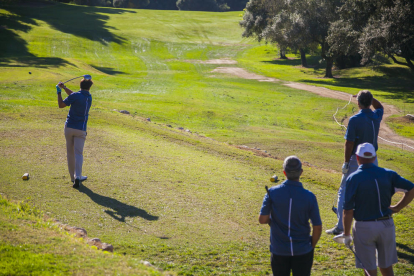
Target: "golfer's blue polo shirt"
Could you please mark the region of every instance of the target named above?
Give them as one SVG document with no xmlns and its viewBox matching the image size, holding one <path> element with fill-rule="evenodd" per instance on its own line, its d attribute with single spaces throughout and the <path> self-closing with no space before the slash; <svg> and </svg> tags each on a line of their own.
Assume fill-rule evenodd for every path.
<svg viewBox="0 0 414 276">
<path fill-rule="evenodd" d="M 354 147 L 352 153 L 354 155 L 359 144 L 370 143 L 374 146 L 375 150 L 378 150 L 378 144 L 377 142 L 380 125 L 383 116 L 384 110 L 381 108 L 373 111 L 370 109 L 362 109 L 355 115 L 351 117 L 349 121 L 347 130 L 344 138 L 349 141 L 354 141 Z"/>
<path fill-rule="evenodd" d="M 311 245 L 310 227 L 309 220 L 316 226 L 322 225 L 317 200 L 313 193 L 303 188 L 302 183 L 290 180 L 286 180 L 281 184 L 269 189 L 270 198 L 266 193 L 260 213 L 260 215 L 269 215 L 272 209 L 274 217 L 271 215 L 270 244 L 270 250 L 274 255 L 291 256 L 302 255 L 308 253 L 313 249 Z"/>
<path fill-rule="evenodd" d="M 71 107 L 70 108 L 67 118 L 66 123 L 66 127 L 81 130 L 86 131 L 89 112 L 92 102 L 92 98 L 90 92 L 83 90 L 78 91 L 80 92 L 75 92 L 71 94 L 63 101 L 66 105 Z"/>
<path fill-rule="evenodd" d="M 347 178 L 346 183 L 345 201 L 343 207 L 344 210 L 354 210 L 354 217 L 356 221 L 372 220 L 392 214 L 392 212 L 389 208 L 391 204 L 391 198 L 395 192 L 395 188 L 403 189 L 408 191 L 414 188 L 414 184 L 411 182 L 400 176 L 394 171 L 378 167 L 373 164 L 363 164 L 353 173 Z"/>
</svg>

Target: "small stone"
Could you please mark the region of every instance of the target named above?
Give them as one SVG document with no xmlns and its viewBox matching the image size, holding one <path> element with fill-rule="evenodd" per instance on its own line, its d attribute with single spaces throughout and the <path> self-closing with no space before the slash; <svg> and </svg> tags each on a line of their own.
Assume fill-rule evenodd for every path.
<svg viewBox="0 0 414 276">
<path fill-rule="evenodd" d="M 130 114 L 130 112 L 126 110 L 122 110 L 118 112 L 121 112 L 119 113 L 126 114 Z"/>
<path fill-rule="evenodd" d="M 31 72 L 28 73 L 31 74 Z"/>
<path fill-rule="evenodd" d="M 111 244 L 103 243 L 102 244 L 102 250 L 104 251 L 113 252 L 113 250 L 114 250 L 112 245 Z"/>
<path fill-rule="evenodd" d="M 184 128 L 182 127 L 178 127 L 179 130 L 184 130 Z"/>
<path fill-rule="evenodd" d="M 90 240 L 93 242 L 95 242 L 99 243 L 102 241 L 98 238 L 94 238 Z"/>
<path fill-rule="evenodd" d="M 146 261 L 141 261 L 143 265 L 144 264 L 146 266 L 151 267 L 152 266 L 150 262 Z"/>
<path fill-rule="evenodd" d="M 150 118 L 146 118 L 146 121 L 151 122 L 151 119 Z"/>
<path fill-rule="evenodd" d="M 189 133 L 193 133 L 188 129 L 184 130 Z"/>
<path fill-rule="evenodd" d="M 172 126 L 170 125 L 168 125 L 166 126 L 172 128 Z"/>
</svg>

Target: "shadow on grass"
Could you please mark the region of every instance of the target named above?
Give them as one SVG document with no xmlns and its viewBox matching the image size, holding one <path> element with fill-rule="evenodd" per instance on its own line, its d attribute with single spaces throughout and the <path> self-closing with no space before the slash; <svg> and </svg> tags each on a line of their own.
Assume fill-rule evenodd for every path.
<svg viewBox="0 0 414 276">
<path fill-rule="evenodd" d="M 399 78 L 380 76 L 376 76 L 360 78 L 338 78 L 329 81 L 329 83 L 323 80 L 312 80 L 304 79 L 299 81 L 312 84 L 324 85 L 328 85 L 342 87 L 348 87 L 352 88 L 384 91 L 389 93 L 388 95 L 384 95 L 385 98 L 391 99 L 395 99 L 404 100 L 408 103 L 414 103 L 414 73 L 411 79 Z"/>
<path fill-rule="evenodd" d="M 398 248 L 399 248 L 410 253 L 411 254 L 404 253 L 406 252 L 401 252 L 397 251 L 398 257 L 406 260 L 412 264 L 414 264 L 414 249 L 411 248 L 406 245 L 400 243 L 396 243 Z"/>
<path fill-rule="evenodd" d="M 265 60 L 261 61 L 264 63 L 268 63 L 276 65 L 296 66 L 301 66 L 301 59 L 299 58 L 292 59 L 288 58 L 290 59 L 283 59 Z M 307 68 L 314 68 L 315 70 L 320 69 L 325 69 L 325 62 L 320 63 L 321 57 L 315 56 L 307 56 L 307 60 L 308 66 Z"/>
<path fill-rule="evenodd" d="M 18 35 L 18 32 L 29 32 L 33 27 L 38 26 L 37 21 L 42 21 L 47 23 L 52 28 L 61 32 L 101 43 L 105 45 L 112 42 L 119 44 L 123 43 L 127 40 L 111 32 L 116 28 L 105 25 L 109 18 L 108 14 L 136 13 L 133 11 L 118 9 L 111 9 L 105 8 L 58 4 L 42 5 L 27 5 L 23 4 L 1 6 L 1 8 L 9 13 L 0 13 L 0 58 L 1 66 L 6 66 L 19 60 L 25 64 L 32 66 L 64 65 L 64 59 L 49 60 L 46 58 L 38 58 L 29 52 L 27 46 L 27 42 Z M 60 37 L 53 37 L 49 39 L 60 40 Z"/>
<path fill-rule="evenodd" d="M 94 202 L 104 207 L 112 209 L 113 210 L 105 210 L 105 212 L 113 218 L 121 222 L 125 222 L 125 217 L 141 217 L 147 220 L 153 221 L 154 220 L 158 220 L 158 216 L 149 215 L 148 212 L 142 209 L 121 202 L 115 199 L 97 194 L 82 184 L 78 190 L 91 198 Z"/>
<path fill-rule="evenodd" d="M 117 71 L 112 68 L 108 67 L 100 67 L 91 65 L 91 67 L 92 67 L 106 74 L 110 75 L 125 74 L 125 73 L 121 71 Z"/>
</svg>

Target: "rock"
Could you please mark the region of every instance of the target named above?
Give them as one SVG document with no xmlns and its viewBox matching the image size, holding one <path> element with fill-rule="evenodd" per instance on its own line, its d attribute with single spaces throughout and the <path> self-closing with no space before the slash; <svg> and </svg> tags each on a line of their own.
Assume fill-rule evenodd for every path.
<svg viewBox="0 0 414 276">
<path fill-rule="evenodd" d="M 168 125 L 166 126 L 172 128 L 172 126 L 170 125 Z"/>
<path fill-rule="evenodd" d="M 142 261 L 140 262 L 146 266 L 151 267 L 152 267 L 151 263 L 147 261 Z"/>
<path fill-rule="evenodd" d="M 150 118 L 146 118 L 146 121 L 151 122 L 151 119 Z"/>
<path fill-rule="evenodd" d="M 184 130 L 189 133 L 193 133 L 188 129 Z"/>
<path fill-rule="evenodd" d="M 179 130 L 184 130 L 184 128 L 182 127 L 178 127 Z"/>
<path fill-rule="evenodd" d="M 126 114 L 130 114 L 130 112 L 126 110 L 122 110 L 118 112 L 121 112 L 119 113 Z"/>
<path fill-rule="evenodd" d="M 31 74 L 31 72 L 28 73 Z"/>
<path fill-rule="evenodd" d="M 113 252 L 113 246 L 111 244 L 103 243 L 102 244 L 101 250 L 102 249 L 104 251 Z"/>
</svg>

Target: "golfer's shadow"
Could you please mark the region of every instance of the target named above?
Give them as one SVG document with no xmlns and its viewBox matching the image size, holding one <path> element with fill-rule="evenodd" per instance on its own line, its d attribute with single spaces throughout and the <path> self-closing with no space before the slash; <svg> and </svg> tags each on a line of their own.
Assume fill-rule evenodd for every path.
<svg viewBox="0 0 414 276">
<path fill-rule="evenodd" d="M 95 193 L 87 187 L 81 184 L 79 191 L 85 194 L 91 198 L 94 202 L 102 206 L 112 209 L 113 210 L 105 210 L 105 212 L 113 218 L 121 222 L 125 222 L 125 217 L 141 217 L 147 220 L 158 220 L 158 216 L 149 215 L 148 212 L 142 209 L 121 202 L 115 199 L 97 194 Z"/>
<path fill-rule="evenodd" d="M 412 249 L 406 245 L 396 242 L 397 248 L 397 252 L 398 257 L 404 259 L 413 264 L 414 262 L 414 249 Z M 406 252 L 401 252 L 401 250 L 398 250 L 399 249 L 401 249 L 409 253 L 411 254 L 404 253 Z"/>
</svg>

